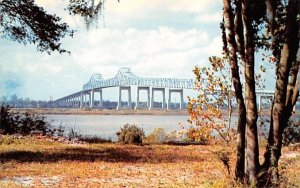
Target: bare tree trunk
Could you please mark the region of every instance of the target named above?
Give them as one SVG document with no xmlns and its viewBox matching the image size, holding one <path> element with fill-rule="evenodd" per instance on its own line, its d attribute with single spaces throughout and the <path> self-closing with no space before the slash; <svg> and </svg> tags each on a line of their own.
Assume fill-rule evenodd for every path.
<svg viewBox="0 0 300 188">
<path fill-rule="evenodd" d="M 246 114 L 246 110 L 242 93 L 242 86 L 239 74 L 239 69 L 237 57 L 237 45 L 234 37 L 233 16 L 230 4 L 230 0 L 223 0 L 224 8 L 224 21 L 226 33 L 226 42 L 228 45 L 229 50 L 228 50 L 231 68 L 233 87 L 234 85 L 236 99 L 238 104 L 238 110 L 239 116 L 238 116 L 237 139 L 237 158 L 235 170 L 235 176 L 238 181 L 244 181 L 245 155 L 245 134 Z"/>
<path fill-rule="evenodd" d="M 257 185 L 257 176 L 259 168 L 259 151 L 258 147 L 257 122 L 257 117 L 258 117 L 256 100 L 255 87 L 255 82 L 254 67 L 255 63 L 254 56 L 253 31 L 252 26 L 252 21 L 251 17 L 252 13 L 250 9 L 250 2 L 246 0 L 242 0 L 242 17 L 244 28 L 245 52 L 245 77 L 246 81 L 245 85 L 246 111 L 246 119 L 247 127 L 246 136 L 247 144 L 246 151 L 247 171 L 250 183 L 253 185 Z"/>
<path fill-rule="evenodd" d="M 288 86 L 288 81 L 290 70 L 293 64 L 296 65 L 296 54 L 298 50 L 299 44 L 298 32 L 299 30 L 299 23 L 297 23 L 297 15 L 299 8 L 299 0 L 289 0 L 287 11 L 287 27 L 285 39 L 285 43 L 281 52 L 281 58 L 278 67 L 274 102 L 272 114 L 273 116 L 273 132 L 272 137 L 273 135 L 273 143 L 270 143 L 270 159 L 265 160 L 270 160 L 272 181 L 275 184 L 277 184 L 279 180 L 278 173 L 278 162 L 281 155 L 282 139 L 283 130 L 287 126 L 287 122 L 291 114 L 292 104 L 288 102 L 287 97 Z M 291 93 L 293 89 L 290 89 L 288 95 L 293 96 Z M 293 81 L 295 86 L 296 81 L 291 80 Z"/>
</svg>

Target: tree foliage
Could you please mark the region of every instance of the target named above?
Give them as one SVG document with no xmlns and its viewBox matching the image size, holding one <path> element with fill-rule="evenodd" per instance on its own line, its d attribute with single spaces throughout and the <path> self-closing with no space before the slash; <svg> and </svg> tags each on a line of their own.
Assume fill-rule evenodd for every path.
<svg viewBox="0 0 300 188">
<path fill-rule="evenodd" d="M 61 47 L 61 39 L 68 35 L 73 37 L 73 32 L 66 23 L 62 23 L 60 18 L 56 15 L 48 14 L 43 8 L 36 5 L 33 0 L 2 0 L 0 3 L 0 36 L 23 44 L 35 44 L 38 50 L 42 52 L 46 52 L 50 54 L 52 51 L 56 51 L 60 53 L 67 52 L 66 50 Z"/>
<path fill-rule="evenodd" d="M 222 139 L 223 138 L 227 143 L 234 138 L 234 133 L 231 126 L 231 117 L 233 110 L 232 105 L 234 98 L 234 93 L 232 89 L 232 84 L 231 77 L 227 75 L 231 74 L 230 69 L 228 66 L 228 57 L 224 53 L 224 57 L 220 58 L 215 56 L 210 57 L 209 60 L 211 64 L 207 67 L 200 67 L 196 66 L 193 71 L 196 77 L 195 88 L 198 92 L 197 98 L 188 98 L 188 103 L 187 110 L 190 116 L 189 121 L 190 123 L 199 127 L 205 127 L 212 131 L 216 131 Z M 227 118 L 225 115 L 224 111 L 226 108 Z"/>
<path fill-rule="evenodd" d="M 71 15 L 78 15 L 82 17 L 84 19 L 87 29 L 89 29 L 91 25 L 97 23 L 99 15 L 103 13 L 104 5 L 104 0 L 80 0 L 69 0 L 69 4 L 67 8 L 67 9 Z"/>
</svg>

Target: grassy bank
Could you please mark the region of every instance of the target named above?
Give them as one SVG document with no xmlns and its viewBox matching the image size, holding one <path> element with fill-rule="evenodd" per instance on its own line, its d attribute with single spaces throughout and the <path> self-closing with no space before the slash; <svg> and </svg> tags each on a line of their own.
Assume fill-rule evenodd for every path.
<svg viewBox="0 0 300 188">
<path fill-rule="evenodd" d="M 44 140 L 35 139 L 31 137 L 26 137 L 22 139 L 13 139 L 7 136 L 1 139 L 0 150 L 0 187 L 44 186 L 59 187 L 118 187 L 122 186 L 131 187 L 224 187 L 233 186 L 240 187 L 232 179 L 233 169 L 235 157 L 234 154 L 234 145 L 227 147 L 221 144 L 208 145 L 204 146 L 181 146 L 159 145 L 138 146 L 134 145 L 106 144 L 64 144 L 43 139 Z M 283 149 L 283 155 L 280 166 L 283 173 L 284 186 L 300 185 L 300 179 L 298 175 L 300 170 L 300 146 L 296 147 L 287 147 Z M 227 168 L 219 158 L 222 153 L 228 154 L 230 161 L 230 175 Z"/>
</svg>

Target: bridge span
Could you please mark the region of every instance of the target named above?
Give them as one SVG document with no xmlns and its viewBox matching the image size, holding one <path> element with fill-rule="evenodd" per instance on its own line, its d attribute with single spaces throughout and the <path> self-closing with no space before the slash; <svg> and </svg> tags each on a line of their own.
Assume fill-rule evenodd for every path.
<svg viewBox="0 0 300 188">
<path fill-rule="evenodd" d="M 118 87 L 119 89 L 118 96 L 119 94 L 117 109 L 122 108 L 121 103 L 122 105 L 121 97 L 122 99 L 122 91 L 128 91 L 127 108 L 132 108 L 132 99 L 131 95 L 132 91 L 132 86 L 137 86 L 137 92 L 135 104 L 135 109 L 140 108 L 140 91 L 143 90 L 147 91 L 147 108 L 152 109 L 154 105 L 154 98 L 155 92 L 162 92 L 162 101 L 161 108 L 165 108 L 170 109 L 171 103 L 171 99 L 172 93 L 180 93 L 180 109 L 184 109 L 183 89 L 193 89 L 194 85 L 194 79 L 164 78 L 153 78 L 141 77 L 137 76 L 131 72 L 130 68 L 121 68 L 118 72 L 115 77 L 105 80 L 103 78 L 101 74 L 93 74 L 89 81 L 83 85 L 82 91 L 77 92 L 56 100 L 55 102 L 60 106 L 68 106 L 78 108 L 95 108 L 95 93 L 99 93 L 99 104 L 97 108 L 103 108 L 103 89 L 113 87 Z M 166 104 L 166 89 L 168 89 L 168 99 Z"/>
<path fill-rule="evenodd" d="M 60 107 L 87 108 L 103 108 L 103 89 L 113 87 L 118 87 L 119 90 L 118 95 L 118 100 L 117 109 L 126 108 L 135 108 L 136 109 L 141 108 L 140 95 L 140 91 L 146 91 L 147 97 L 147 101 L 146 106 L 150 111 L 154 106 L 154 97 L 156 92 L 160 92 L 162 96 L 161 108 L 165 108 L 170 109 L 171 105 L 171 97 L 173 93 L 179 93 L 180 97 L 179 106 L 180 109 L 184 109 L 183 89 L 193 89 L 195 80 L 191 79 L 167 78 L 153 78 L 141 77 L 137 76 L 131 72 L 130 68 L 121 68 L 118 72 L 115 77 L 108 79 L 104 80 L 101 74 L 93 74 L 89 81 L 85 84 L 83 86 L 82 90 L 77 92 L 53 101 Z M 262 109 L 262 100 L 266 99 L 271 106 L 271 102 L 274 96 L 274 91 L 261 90 L 257 91 L 256 90 L 258 109 Z M 128 95 L 127 102 L 127 106 L 122 106 L 122 91 L 127 91 Z M 136 86 L 136 98 L 134 107 L 132 105 L 132 86 Z M 99 98 L 95 106 L 95 94 L 99 92 Z M 166 92 L 168 92 L 168 97 L 166 103 Z M 216 94 L 222 91 L 217 91 L 213 94 Z"/>
</svg>

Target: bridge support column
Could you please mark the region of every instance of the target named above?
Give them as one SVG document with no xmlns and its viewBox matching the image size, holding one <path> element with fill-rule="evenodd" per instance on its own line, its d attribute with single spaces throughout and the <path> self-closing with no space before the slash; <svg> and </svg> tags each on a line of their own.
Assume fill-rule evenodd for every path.
<svg viewBox="0 0 300 188">
<path fill-rule="evenodd" d="M 88 107 L 88 109 L 91 105 L 91 93 L 87 93 L 87 97 L 88 101 L 86 103 L 86 107 Z"/>
<path fill-rule="evenodd" d="M 169 95 L 167 109 L 170 109 L 171 107 L 171 97 L 172 93 L 179 93 L 180 95 L 180 109 L 184 109 L 184 105 L 183 94 L 183 89 L 169 89 Z"/>
<path fill-rule="evenodd" d="M 80 106 L 78 107 L 83 108 L 83 92 L 81 92 L 80 97 Z"/>
<path fill-rule="evenodd" d="M 102 89 L 100 89 L 99 92 L 99 108 L 103 108 L 103 96 Z"/>
<path fill-rule="evenodd" d="M 259 95 L 257 95 L 258 101 L 258 111 L 259 111 L 263 110 L 261 108 L 261 101 L 262 97 L 259 93 Z"/>
<path fill-rule="evenodd" d="M 68 109 L 70 101 L 69 97 L 67 97 L 66 102 L 66 106 Z"/>
<path fill-rule="evenodd" d="M 137 93 L 136 104 L 135 109 L 138 109 L 140 107 L 139 104 L 140 100 L 139 102 L 139 94 L 140 92 L 138 91 L 142 90 L 146 90 L 147 92 L 147 108 L 150 108 L 150 87 L 143 87 L 137 86 Z"/>
<path fill-rule="evenodd" d="M 81 97 L 79 93 L 76 97 L 76 108 L 80 108 L 80 101 Z"/>
<path fill-rule="evenodd" d="M 73 95 L 70 99 L 70 107 L 73 108 L 74 106 L 74 101 L 75 103 Z"/>
<path fill-rule="evenodd" d="M 83 98 L 84 96 L 83 101 L 83 107 L 85 108 L 86 107 L 86 103 L 87 99 L 86 93 L 83 93 Z"/>
<path fill-rule="evenodd" d="M 161 91 L 162 93 L 162 104 L 161 108 L 165 108 L 165 88 L 152 88 L 152 93 L 150 105 L 149 110 L 151 110 L 154 106 L 154 97 L 155 91 Z"/>
<path fill-rule="evenodd" d="M 89 105 L 90 103 L 89 107 L 92 108 L 94 107 L 94 90 L 91 90 L 89 96 L 89 100 L 90 98 Z"/>
<path fill-rule="evenodd" d="M 121 99 L 122 90 L 127 90 L 128 92 L 128 108 L 132 109 L 131 108 L 131 87 L 129 86 L 120 86 L 119 89 L 119 97 L 117 109 L 118 110 L 120 109 L 122 105 L 121 104 L 122 100 L 121 102 Z"/>
</svg>

